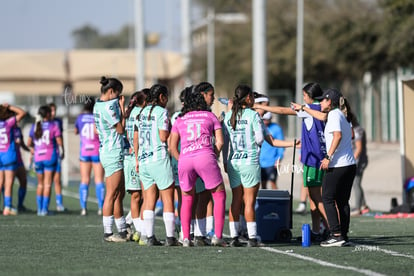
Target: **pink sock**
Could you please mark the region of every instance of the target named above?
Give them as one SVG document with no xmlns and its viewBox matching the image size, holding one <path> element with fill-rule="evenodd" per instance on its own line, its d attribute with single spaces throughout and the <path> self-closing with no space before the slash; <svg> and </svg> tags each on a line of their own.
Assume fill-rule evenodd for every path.
<svg viewBox="0 0 414 276">
<path fill-rule="evenodd" d="M 190 227 L 192 211 L 193 200 L 193 196 L 189 195 L 182 194 L 182 198 L 181 213 L 181 222 L 183 234 L 183 239 L 190 239 Z"/>
<path fill-rule="evenodd" d="M 212 195 L 214 202 L 214 229 L 216 237 L 220 239 L 222 238 L 223 229 L 224 225 L 225 213 L 225 209 L 226 195 L 225 190 L 223 190 L 212 193 Z"/>
</svg>

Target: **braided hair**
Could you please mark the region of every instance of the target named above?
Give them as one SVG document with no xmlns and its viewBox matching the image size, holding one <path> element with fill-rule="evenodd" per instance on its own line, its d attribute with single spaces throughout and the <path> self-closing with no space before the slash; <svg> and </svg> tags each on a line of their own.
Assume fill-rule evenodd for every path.
<svg viewBox="0 0 414 276">
<path fill-rule="evenodd" d="M 250 94 L 253 98 L 253 92 L 250 86 L 244 84 L 240 84 L 236 87 L 235 91 L 235 95 L 233 98 L 232 114 L 230 120 L 231 125 L 234 131 L 236 129 L 237 119 L 241 117 L 242 116 L 243 106 L 246 105 L 246 99 Z"/>
<path fill-rule="evenodd" d="M 146 100 L 149 93 L 149 89 L 147 88 L 142 89 L 144 90 L 137 91 L 132 94 L 124 116 L 125 118 L 129 118 L 130 115 L 134 107 L 142 107 L 146 104 Z"/>
</svg>

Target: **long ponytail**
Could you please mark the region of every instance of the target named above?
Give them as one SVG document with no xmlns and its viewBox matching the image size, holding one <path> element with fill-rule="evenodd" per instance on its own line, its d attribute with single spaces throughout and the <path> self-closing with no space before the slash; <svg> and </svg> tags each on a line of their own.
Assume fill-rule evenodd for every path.
<svg viewBox="0 0 414 276">
<path fill-rule="evenodd" d="M 231 125 L 234 131 L 236 129 L 237 121 L 242 115 L 243 109 L 243 105 L 246 105 L 246 97 L 253 94 L 252 90 L 250 86 L 243 84 L 241 84 L 236 87 L 235 91 L 235 95 L 233 98 L 232 114 L 230 120 Z"/>
<path fill-rule="evenodd" d="M 35 130 L 34 135 L 36 139 L 40 139 L 43 135 L 42 123 L 43 119 L 47 118 L 48 115 L 49 117 L 51 113 L 51 109 L 49 105 L 44 105 L 39 108 L 38 113 L 36 116 L 35 126 Z"/>
</svg>

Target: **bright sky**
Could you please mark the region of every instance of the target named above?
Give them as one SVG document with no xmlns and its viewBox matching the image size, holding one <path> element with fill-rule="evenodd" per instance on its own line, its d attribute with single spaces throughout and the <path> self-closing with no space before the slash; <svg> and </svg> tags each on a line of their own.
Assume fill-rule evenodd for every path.
<svg viewBox="0 0 414 276">
<path fill-rule="evenodd" d="M 75 45 L 71 35 L 72 31 L 85 25 L 89 24 L 97 28 L 100 34 L 117 33 L 123 26 L 134 23 L 133 0 L 7 0 L 1 2 L 2 17 L 0 15 L 0 50 L 11 49 L 71 49 Z M 145 32 L 158 32 L 161 36 L 160 47 L 165 49 L 180 50 L 180 0 L 143 0 L 144 4 Z"/>
</svg>

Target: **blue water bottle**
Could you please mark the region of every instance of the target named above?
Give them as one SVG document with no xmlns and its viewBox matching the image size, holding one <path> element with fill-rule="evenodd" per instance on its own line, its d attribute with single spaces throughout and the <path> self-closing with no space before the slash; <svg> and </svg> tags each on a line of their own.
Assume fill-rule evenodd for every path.
<svg viewBox="0 0 414 276">
<path fill-rule="evenodd" d="M 311 234 L 310 225 L 308 224 L 303 224 L 302 227 L 302 247 L 310 247 L 311 243 Z"/>
</svg>

